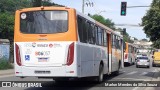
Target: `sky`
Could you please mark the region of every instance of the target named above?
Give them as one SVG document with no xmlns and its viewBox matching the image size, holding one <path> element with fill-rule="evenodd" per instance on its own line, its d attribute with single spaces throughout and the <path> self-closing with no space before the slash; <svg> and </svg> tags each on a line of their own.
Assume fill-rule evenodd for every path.
<svg viewBox="0 0 160 90">
<path fill-rule="evenodd" d="M 141 19 L 146 13 L 149 8 L 150 7 L 132 8 L 127 8 L 127 12 L 126 16 L 120 16 L 120 11 L 121 3 L 122 1 L 126 1 L 127 2 L 127 6 L 149 6 L 152 2 L 152 0 L 89 0 L 85 0 L 85 3 L 92 2 L 94 3 L 94 6 L 92 7 L 87 7 L 87 5 L 85 5 L 85 11 L 84 11 L 86 15 L 89 13 L 92 15 L 95 14 L 99 14 L 106 18 L 108 18 L 112 20 L 115 24 L 128 24 L 137 25 L 141 23 L 142 21 Z M 122 28 L 126 28 L 127 34 L 128 32 L 131 37 L 135 37 L 140 40 L 141 39 L 146 38 L 146 35 L 143 30 L 143 27 L 139 27 L 123 26 L 116 26 L 118 29 L 118 27 Z M 74 8 L 80 12 L 82 12 L 82 0 L 51 0 L 55 3 L 69 7 L 70 7 Z"/>
</svg>

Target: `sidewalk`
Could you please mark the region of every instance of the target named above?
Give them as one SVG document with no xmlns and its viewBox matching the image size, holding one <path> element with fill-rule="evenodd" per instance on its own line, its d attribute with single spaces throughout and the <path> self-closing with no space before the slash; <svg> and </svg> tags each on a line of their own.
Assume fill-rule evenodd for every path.
<svg viewBox="0 0 160 90">
<path fill-rule="evenodd" d="M 13 65 L 13 69 L 1 70 L 0 71 L 0 76 L 8 75 L 15 74 L 14 69 L 14 63 L 10 63 Z"/>
<path fill-rule="evenodd" d="M 14 69 L 9 69 L 5 70 L 0 70 L 0 76 L 9 75 L 14 74 Z"/>
</svg>

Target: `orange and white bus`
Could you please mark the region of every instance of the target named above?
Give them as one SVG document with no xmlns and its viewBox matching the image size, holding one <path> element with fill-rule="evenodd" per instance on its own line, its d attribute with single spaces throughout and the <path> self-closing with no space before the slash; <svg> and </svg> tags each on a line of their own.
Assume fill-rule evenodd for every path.
<svg viewBox="0 0 160 90">
<path fill-rule="evenodd" d="M 137 50 L 136 46 L 130 43 L 126 42 L 126 47 L 124 55 L 124 64 L 127 65 L 131 65 L 135 64 L 136 54 L 136 48 Z"/>
<path fill-rule="evenodd" d="M 63 7 L 45 7 L 41 6 L 43 7 L 38 7 L 22 9 L 16 11 L 15 18 L 14 42 L 14 47 L 15 75 L 19 77 L 48 77 L 53 78 L 58 81 L 63 78 L 73 78 L 92 77 L 96 77 L 99 82 L 103 81 L 103 74 L 109 74 L 113 72 L 118 72 L 120 68 L 123 61 L 123 39 L 121 35 L 116 34 L 113 30 L 97 22 L 91 18 L 80 13 L 73 8 Z"/>
</svg>

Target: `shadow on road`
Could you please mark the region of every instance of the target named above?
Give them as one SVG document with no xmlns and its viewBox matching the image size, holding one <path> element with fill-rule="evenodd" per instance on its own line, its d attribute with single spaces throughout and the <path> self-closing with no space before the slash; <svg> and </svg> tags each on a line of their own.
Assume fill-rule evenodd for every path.
<svg viewBox="0 0 160 90">
<path fill-rule="evenodd" d="M 100 84 L 95 81 L 91 80 L 93 78 L 84 78 L 77 80 L 66 81 L 55 83 L 54 81 L 50 81 L 42 83 L 42 85 L 45 87 L 39 88 L 28 88 L 25 90 L 38 90 L 47 89 L 51 89 L 51 88 L 55 90 L 65 90 L 63 89 L 68 90 L 86 90 L 90 88 L 97 87 L 103 87 L 105 83 L 105 81 L 107 81 L 111 80 L 111 79 L 116 77 L 117 75 L 114 73 L 110 75 L 104 75 L 104 82 L 100 83 Z M 119 75 L 121 74 L 123 74 L 123 72 L 120 72 Z"/>
</svg>

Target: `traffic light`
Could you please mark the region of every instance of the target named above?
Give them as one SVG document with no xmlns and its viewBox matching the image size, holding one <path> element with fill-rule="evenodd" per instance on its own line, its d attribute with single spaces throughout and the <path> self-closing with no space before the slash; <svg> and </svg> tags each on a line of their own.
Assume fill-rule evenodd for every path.
<svg viewBox="0 0 160 90">
<path fill-rule="evenodd" d="M 126 14 L 127 2 L 121 2 L 121 16 L 126 16 Z"/>
</svg>

